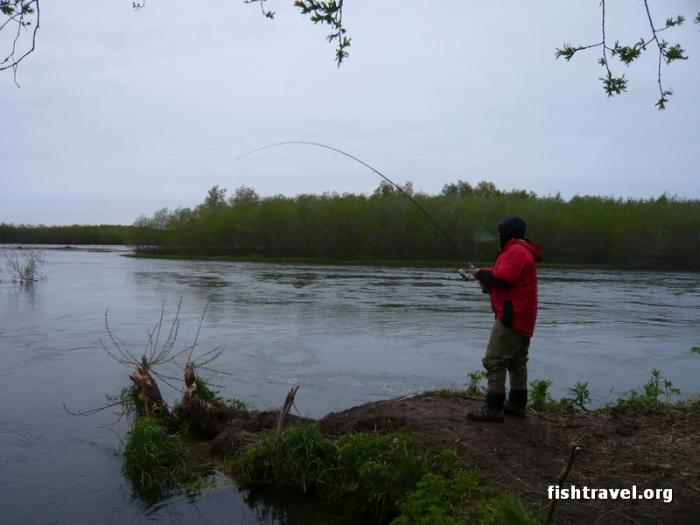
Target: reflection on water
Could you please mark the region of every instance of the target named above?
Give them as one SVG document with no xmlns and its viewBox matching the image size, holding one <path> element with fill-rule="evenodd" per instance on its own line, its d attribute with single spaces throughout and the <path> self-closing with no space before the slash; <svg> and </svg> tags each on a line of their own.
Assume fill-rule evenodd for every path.
<svg viewBox="0 0 700 525">
<path fill-rule="evenodd" d="M 124 420 L 105 430 L 116 418 L 107 411 L 86 419 L 67 416 L 63 404 L 76 411 L 96 407 L 126 384 L 129 371 L 106 356 L 98 341 L 105 338 L 104 319 L 106 308 L 116 335 L 137 353 L 144 350 L 148 330 L 157 320 L 164 303 L 170 317 L 182 297 L 181 346 L 192 343 L 203 308 L 208 304 L 198 352 L 226 344 L 226 350 L 214 367 L 231 375 L 210 373 L 209 380 L 220 385 L 223 398 L 241 398 L 258 409 L 279 405 L 291 385 L 301 384 L 296 403 L 302 415 L 317 416 L 368 401 L 435 388 L 463 386 L 466 372 L 478 369 L 491 324 L 488 300 L 474 283 L 464 283 L 449 269 L 397 268 L 131 259 L 106 249 L 91 250 L 46 250 L 45 280 L 27 288 L 0 280 L 0 477 L 0 507 L 9 523 L 73 523 L 77 514 L 87 523 L 328 523 L 329 509 L 321 509 L 323 518 L 312 518 L 308 502 L 289 507 L 296 497 L 242 494 L 226 480 L 194 501 L 178 496 L 152 509 L 134 500 L 120 472 L 119 439 L 127 431 Z M 697 327 L 700 320 L 700 278 L 694 273 L 665 273 L 662 282 L 652 273 L 603 270 L 541 270 L 539 323 L 531 348 L 531 378 L 551 378 L 556 396 L 578 381 L 588 381 L 593 399 L 606 400 L 611 388 L 618 393 L 642 385 L 653 367 L 659 368 L 686 394 L 697 394 L 700 359 L 689 350 L 700 343 Z"/>
</svg>

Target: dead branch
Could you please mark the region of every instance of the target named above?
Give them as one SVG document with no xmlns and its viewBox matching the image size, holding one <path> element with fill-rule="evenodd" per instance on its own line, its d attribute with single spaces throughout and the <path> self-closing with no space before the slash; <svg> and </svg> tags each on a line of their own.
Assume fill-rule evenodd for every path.
<svg viewBox="0 0 700 525">
<path fill-rule="evenodd" d="M 122 405 L 122 401 L 118 401 L 96 408 L 83 411 L 72 411 L 68 409 L 65 403 L 62 405 L 65 411 L 69 414 L 75 416 L 90 416 L 98 413 L 102 411 L 113 407 Z"/>
<path fill-rule="evenodd" d="M 280 410 L 277 423 L 276 430 L 277 434 L 281 433 L 283 427 L 287 416 L 288 416 L 291 409 L 294 404 L 294 400 L 297 392 L 299 388 L 299 384 L 291 389 L 288 393 L 286 397 L 283 405 Z"/>
<path fill-rule="evenodd" d="M 568 461 L 566 465 L 560 474 L 556 484 L 557 486 L 561 486 L 565 481 L 573 465 L 575 457 L 581 449 L 578 445 L 573 445 L 570 451 Z M 550 504 L 546 521 L 545 520 L 546 525 L 550 525 L 552 521 L 556 505 L 557 499 L 552 499 L 552 501 Z"/>
</svg>

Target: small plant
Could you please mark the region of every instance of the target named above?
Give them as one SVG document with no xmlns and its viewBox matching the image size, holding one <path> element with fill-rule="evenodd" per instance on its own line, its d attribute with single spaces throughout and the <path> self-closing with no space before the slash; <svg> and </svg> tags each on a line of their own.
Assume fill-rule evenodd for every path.
<svg viewBox="0 0 700 525">
<path fill-rule="evenodd" d="M 530 382 L 530 403 L 531 407 L 538 410 L 542 410 L 550 406 L 554 403 L 549 393 L 549 388 L 552 384 L 551 380 L 545 379 L 537 379 Z"/>
<path fill-rule="evenodd" d="M 209 401 L 215 404 L 223 405 L 240 410 L 247 410 L 247 405 L 241 400 L 235 398 L 231 398 L 224 400 L 221 396 L 219 390 L 214 390 L 210 384 L 201 377 L 197 377 L 195 395 L 200 400 L 205 401 Z"/>
<path fill-rule="evenodd" d="M 244 411 L 249 409 L 248 408 L 247 404 L 243 401 L 239 399 L 235 398 L 228 398 L 226 401 L 226 405 L 231 408 Z"/>
<path fill-rule="evenodd" d="M 486 391 L 485 387 L 480 383 L 486 378 L 486 372 L 481 370 L 477 370 L 479 371 L 474 371 L 467 374 L 467 378 L 468 380 L 467 384 L 466 393 L 469 396 L 478 397 L 482 397 L 485 395 Z"/>
<path fill-rule="evenodd" d="M 12 282 L 28 283 L 37 281 L 41 278 L 40 271 L 45 261 L 43 255 L 40 251 L 32 250 L 12 250 L 9 254 L 5 254 L 6 267 L 11 276 Z"/>
<path fill-rule="evenodd" d="M 658 369 L 653 369 L 649 381 L 644 386 L 645 396 L 658 406 L 660 403 L 659 397 L 662 395 L 665 403 L 670 402 L 672 396 L 680 394 L 680 389 L 674 387 L 671 381 L 664 376 L 662 374 Z"/>
<path fill-rule="evenodd" d="M 691 348 L 691 352 L 700 355 L 700 347 L 696 346 Z"/>
<path fill-rule="evenodd" d="M 617 406 L 621 408 L 658 408 L 664 403 L 670 403 L 672 398 L 680 394 L 680 389 L 672 385 L 674 384 L 657 369 L 653 369 L 647 382 L 643 387 L 643 393 L 633 390 L 629 392 L 618 400 Z"/>
<path fill-rule="evenodd" d="M 572 397 L 561 399 L 572 406 L 577 407 L 585 411 L 589 411 L 587 405 L 589 405 L 591 401 L 590 397 L 590 393 L 587 382 L 582 383 L 578 381 L 573 387 L 568 389 L 568 390 Z"/>
</svg>

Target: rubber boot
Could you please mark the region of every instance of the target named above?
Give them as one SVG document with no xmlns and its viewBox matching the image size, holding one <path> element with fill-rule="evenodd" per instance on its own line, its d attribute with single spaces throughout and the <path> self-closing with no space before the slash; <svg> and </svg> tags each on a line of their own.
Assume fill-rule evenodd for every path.
<svg viewBox="0 0 700 525">
<path fill-rule="evenodd" d="M 510 389 L 508 402 L 504 406 L 504 413 L 509 416 L 522 419 L 526 418 L 527 393 L 527 389 Z"/>
<path fill-rule="evenodd" d="M 470 421 L 481 422 L 504 422 L 504 408 L 505 394 L 500 394 L 489 392 L 486 396 L 486 403 L 482 408 L 476 411 L 468 412 L 467 417 Z"/>
</svg>

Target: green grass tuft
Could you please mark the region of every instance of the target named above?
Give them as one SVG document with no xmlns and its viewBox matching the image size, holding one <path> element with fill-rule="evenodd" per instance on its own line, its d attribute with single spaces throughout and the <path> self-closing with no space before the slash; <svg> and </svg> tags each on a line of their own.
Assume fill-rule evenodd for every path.
<svg viewBox="0 0 700 525">
<path fill-rule="evenodd" d="M 150 502 L 155 502 L 167 495 L 171 490 L 181 485 L 191 487 L 187 491 L 194 492 L 207 485 L 204 481 L 204 469 L 193 460 L 180 433 L 171 432 L 159 418 L 143 416 L 136 419 L 127 437 L 124 452 L 123 474 L 131 481 L 135 494 Z"/>
</svg>

